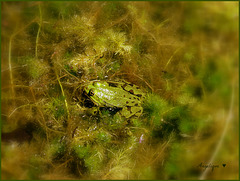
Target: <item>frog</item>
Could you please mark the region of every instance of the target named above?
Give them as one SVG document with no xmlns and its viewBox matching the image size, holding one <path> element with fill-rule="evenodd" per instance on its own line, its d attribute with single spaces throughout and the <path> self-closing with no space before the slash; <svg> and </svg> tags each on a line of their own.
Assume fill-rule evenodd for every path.
<svg viewBox="0 0 240 181">
<path fill-rule="evenodd" d="M 84 87 L 84 91 L 88 98 L 93 102 L 96 107 L 101 108 L 101 107 L 118 108 L 119 110 L 119 114 L 124 117 L 127 118 L 138 117 L 142 114 L 143 110 L 142 106 L 141 105 L 145 97 L 145 94 L 138 86 L 123 80 L 113 81 L 108 81 L 95 80 L 88 82 Z"/>
</svg>

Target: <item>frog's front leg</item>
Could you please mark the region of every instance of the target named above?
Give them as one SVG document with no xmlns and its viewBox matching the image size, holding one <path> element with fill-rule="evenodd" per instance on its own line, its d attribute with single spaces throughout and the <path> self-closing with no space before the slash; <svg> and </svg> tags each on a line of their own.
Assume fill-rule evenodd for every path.
<svg viewBox="0 0 240 181">
<path fill-rule="evenodd" d="M 123 108 L 120 112 L 121 115 L 127 118 L 129 118 L 134 115 L 138 117 L 142 114 L 143 110 L 144 109 L 140 106 L 136 106 L 130 107 L 131 106 L 127 106 Z"/>
<path fill-rule="evenodd" d="M 93 108 L 89 108 L 87 111 L 87 114 L 90 115 L 97 115 L 98 111 L 99 113 L 100 111 L 98 107 L 91 107 Z"/>
</svg>

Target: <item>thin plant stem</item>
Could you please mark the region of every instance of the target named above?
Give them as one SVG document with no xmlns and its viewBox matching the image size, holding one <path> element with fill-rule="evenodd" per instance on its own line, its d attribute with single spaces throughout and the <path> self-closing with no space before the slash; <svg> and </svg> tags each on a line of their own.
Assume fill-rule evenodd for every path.
<svg viewBox="0 0 240 181">
<path fill-rule="evenodd" d="M 48 138 L 49 136 L 48 135 L 46 121 L 44 117 L 44 115 L 41 110 L 41 108 L 40 110 L 38 106 L 37 105 L 37 109 L 41 115 L 43 121 L 43 125 L 46 131 L 46 137 L 48 142 Z M 31 87 L 30 86 L 30 90 L 32 94 L 32 98 L 33 97 L 35 104 L 37 102 L 36 99 L 33 88 Z M 41 122 L 40 120 L 39 122 Z"/>
<path fill-rule="evenodd" d="M 10 75 L 10 79 L 11 89 L 12 95 L 14 98 L 15 92 L 13 86 L 13 79 L 12 64 L 12 59 L 11 61 L 12 55 L 12 42 L 16 35 L 22 31 L 31 24 L 36 21 L 36 18 L 34 19 L 29 23 L 25 26 L 16 32 L 11 35 L 9 39 L 9 44 L 8 57 L 9 71 Z"/>
<path fill-rule="evenodd" d="M 167 67 L 171 61 L 173 57 L 181 48 L 180 46 L 179 49 L 178 47 L 169 59 L 167 63 L 164 68 L 165 71 Z"/>
<path fill-rule="evenodd" d="M 14 109 L 9 115 L 4 115 L 7 116 L 9 118 L 19 109 L 30 106 L 33 106 L 38 108 L 37 104 L 36 106 L 37 103 L 32 103 L 34 104 L 28 104 L 22 105 Z M 41 126 L 45 127 L 47 131 L 48 130 L 56 133 L 62 134 L 66 134 L 64 132 L 55 130 L 52 129 L 47 127 L 48 126 L 43 125 L 42 121 L 41 123 L 37 118 L 37 120 Z"/>
<path fill-rule="evenodd" d="M 77 79 L 78 81 L 79 79 L 79 78 L 75 76 L 68 71 L 59 63 L 56 63 L 60 66 L 61 66 L 62 69 L 69 75 Z"/>
<path fill-rule="evenodd" d="M 160 153 L 158 150 L 155 152 L 154 159 L 148 164 L 151 165 L 159 159 L 159 158 L 167 147 L 171 141 L 172 139 L 172 137 L 170 137 L 168 141 L 163 144 Z"/>
<path fill-rule="evenodd" d="M 69 162 L 73 160 L 73 158 L 71 158 L 69 159 L 63 163 L 55 167 L 54 169 L 57 169 L 64 166 Z"/>
<path fill-rule="evenodd" d="M 11 58 L 11 54 L 12 40 L 14 36 L 14 34 L 10 37 L 9 42 L 9 53 L 8 51 L 9 54 L 8 59 L 9 69 L 10 77 L 11 91 L 13 98 L 15 94 L 13 86 L 13 76 L 12 69 Z"/>
<path fill-rule="evenodd" d="M 230 105 L 227 118 L 226 117 L 225 125 L 220 138 L 218 142 L 210 159 L 207 164 L 208 165 L 209 165 L 214 162 L 215 159 L 220 150 L 221 146 L 222 147 L 224 139 L 226 136 L 227 131 L 231 120 L 232 120 L 233 116 L 233 112 L 234 96 L 234 87 L 232 84 L 232 93 Z M 209 173 L 210 169 L 205 169 L 201 174 L 199 178 L 201 180 L 205 180 L 208 173 Z"/>
<path fill-rule="evenodd" d="M 39 12 L 40 20 L 38 24 L 39 24 L 38 33 L 37 31 L 36 41 L 35 54 L 36 60 L 38 57 L 38 48 L 39 36 L 42 24 L 42 15 L 41 6 L 39 3 Z"/>
<path fill-rule="evenodd" d="M 54 67 L 54 69 L 55 73 L 60 87 L 64 100 L 66 109 L 67 111 L 67 115 L 69 121 L 69 112 L 68 105 L 65 95 L 61 82 L 59 77 L 55 69 Z"/>
</svg>

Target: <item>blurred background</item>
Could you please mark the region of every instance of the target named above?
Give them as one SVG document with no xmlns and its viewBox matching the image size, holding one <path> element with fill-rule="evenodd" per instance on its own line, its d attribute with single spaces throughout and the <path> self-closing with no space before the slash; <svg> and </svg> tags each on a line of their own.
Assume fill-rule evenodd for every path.
<svg viewBox="0 0 240 181">
<path fill-rule="evenodd" d="M 239 2 L 210 2 L 103 2 L 58 2 L 1 2 L 1 151 L 1 179 L 149 179 L 239 179 L 239 44 Z M 137 119 L 127 123 L 120 118 L 108 116 L 93 117 L 86 114 L 88 106 L 84 105 L 84 96 L 75 94 L 84 83 L 90 80 L 114 80 L 124 79 L 141 87 L 148 94 L 143 106 L 143 115 Z"/>
</svg>

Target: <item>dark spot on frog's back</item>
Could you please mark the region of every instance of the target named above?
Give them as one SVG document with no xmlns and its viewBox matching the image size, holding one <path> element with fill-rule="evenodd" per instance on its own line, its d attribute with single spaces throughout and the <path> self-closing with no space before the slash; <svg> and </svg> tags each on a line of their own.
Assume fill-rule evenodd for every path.
<svg viewBox="0 0 240 181">
<path fill-rule="evenodd" d="M 118 87 L 118 84 L 110 82 L 109 81 L 109 86 L 112 87 Z"/>
<path fill-rule="evenodd" d="M 128 91 L 131 93 L 132 95 L 134 92 L 132 89 Z"/>
<path fill-rule="evenodd" d="M 141 97 L 142 97 L 142 94 L 136 94 L 136 96 Z"/>
</svg>

